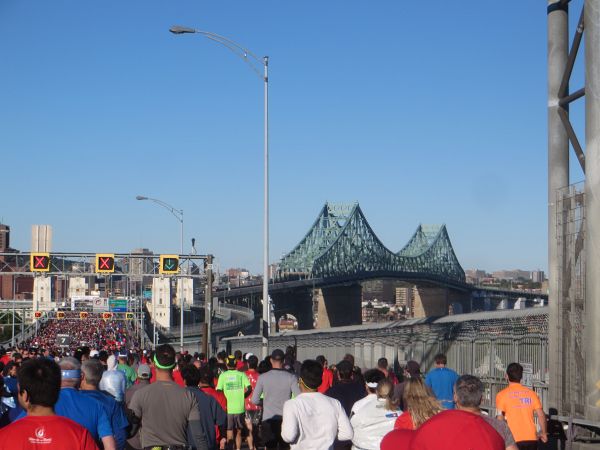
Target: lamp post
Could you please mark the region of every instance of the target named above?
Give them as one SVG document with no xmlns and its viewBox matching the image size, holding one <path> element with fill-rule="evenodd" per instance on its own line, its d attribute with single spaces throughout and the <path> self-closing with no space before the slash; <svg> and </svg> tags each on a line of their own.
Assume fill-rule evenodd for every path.
<svg viewBox="0 0 600 450">
<path fill-rule="evenodd" d="M 177 26 L 172 26 L 169 31 L 174 34 L 199 34 L 209 39 L 222 45 L 231 51 L 247 63 L 263 82 L 264 86 L 264 185 L 263 250 L 263 294 L 262 323 L 261 330 L 263 337 L 263 357 L 266 357 L 268 352 L 268 340 L 270 320 L 270 310 L 268 293 L 269 267 L 268 259 L 269 255 L 269 188 L 268 165 L 269 142 L 268 137 L 268 55 L 261 58 L 258 57 L 249 50 L 232 40 L 212 32 L 187 27 Z M 260 69 L 261 65 L 263 70 L 262 74 Z"/>
<path fill-rule="evenodd" d="M 149 200 L 155 203 L 168 210 L 180 223 L 180 255 L 183 255 L 183 228 L 184 224 L 183 209 L 177 209 L 171 205 L 158 199 L 137 195 L 136 198 L 138 201 Z M 184 329 L 184 299 L 182 295 L 181 299 L 180 310 L 180 344 L 181 350 L 183 353 L 184 341 L 183 333 Z M 154 315 L 153 319 L 154 323 L 156 321 L 156 317 Z M 154 298 L 153 300 L 153 315 L 154 313 Z"/>
</svg>

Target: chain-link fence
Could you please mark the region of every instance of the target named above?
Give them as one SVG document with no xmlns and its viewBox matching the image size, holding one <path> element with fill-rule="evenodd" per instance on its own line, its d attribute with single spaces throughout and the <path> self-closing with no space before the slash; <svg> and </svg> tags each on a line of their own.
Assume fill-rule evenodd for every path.
<svg viewBox="0 0 600 450">
<path fill-rule="evenodd" d="M 296 346 L 298 359 L 302 360 L 322 354 L 334 365 L 348 353 L 354 355 L 356 365 L 364 369 L 376 366 L 377 360 L 384 356 L 398 371 L 409 359 L 421 363 L 421 371 L 426 372 L 432 368 L 435 355 L 441 352 L 447 355 L 448 365 L 460 374 L 473 374 L 481 378 L 486 387 L 484 406 L 491 407 L 495 401 L 495 394 L 506 385 L 504 375 L 507 365 L 512 362 L 524 363 L 527 371 L 526 380 L 537 392 L 547 407 L 548 373 L 547 340 L 548 309 L 544 307 L 519 310 L 498 311 L 450 316 L 437 319 L 415 319 L 391 323 L 344 327 L 332 329 L 285 332 L 271 336 L 269 340 L 269 351 L 278 348 L 284 349 L 288 346 Z M 238 349 L 260 355 L 262 340 L 258 335 L 223 339 L 222 345 L 232 351 Z"/>
</svg>

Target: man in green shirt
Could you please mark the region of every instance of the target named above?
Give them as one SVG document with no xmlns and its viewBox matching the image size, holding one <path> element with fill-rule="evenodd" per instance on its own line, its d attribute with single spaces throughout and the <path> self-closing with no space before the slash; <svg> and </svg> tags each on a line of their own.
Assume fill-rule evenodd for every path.
<svg viewBox="0 0 600 450">
<path fill-rule="evenodd" d="M 119 362 L 117 366 L 117 370 L 124 372 L 126 380 L 126 389 L 128 389 L 133 385 L 137 378 L 137 376 L 133 368 L 128 365 L 128 355 L 126 354 L 120 353 L 118 357 Z"/>
<path fill-rule="evenodd" d="M 227 370 L 219 376 L 216 389 L 223 392 L 227 400 L 227 439 L 228 443 L 233 442 L 235 433 L 235 441 L 236 449 L 240 449 L 242 440 L 242 431 L 245 421 L 245 398 L 250 395 L 252 390 L 250 382 L 246 375 L 242 372 L 236 370 L 236 361 L 235 357 L 230 355 L 226 359 Z"/>
</svg>

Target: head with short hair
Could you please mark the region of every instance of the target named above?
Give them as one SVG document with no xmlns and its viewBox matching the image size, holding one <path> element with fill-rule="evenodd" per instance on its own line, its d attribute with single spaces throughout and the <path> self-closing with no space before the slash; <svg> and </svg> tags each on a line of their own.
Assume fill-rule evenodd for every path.
<svg viewBox="0 0 600 450">
<path fill-rule="evenodd" d="M 251 369 L 256 370 L 258 366 L 258 358 L 256 355 L 252 355 L 247 358 L 248 367 Z"/>
<path fill-rule="evenodd" d="M 209 366 L 204 366 L 199 369 L 199 383 L 205 386 L 212 386 L 214 378 L 214 374 Z"/>
<path fill-rule="evenodd" d="M 55 362 L 45 358 L 40 359 L 31 359 L 24 362 L 18 373 L 18 382 L 19 392 L 18 394 L 19 402 L 25 410 L 29 406 L 38 406 L 53 407 L 58 400 L 61 384 L 61 371 L 59 367 Z"/>
<path fill-rule="evenodd" d="M 197 367 L 192 364 L 188 364 L 181 369 L 181 375 L 185 382 L 186 386 L 195 387 L 199 386 L 200 378 L 200 371 Z"/>
<path fill-rule="evenodd" d="M 350 362 L 354 368 L 355 365 L 355 359 L 353 355 L 348 353 L 344 356 L 344 358 L 343 359 Z"/>
<path fill-rule="evenodd" d="M 301 364 L 300 374 L 301 382 L 304 386 L 310 390 L 315 390 L 322 384 L 322 380 L 323 368 L 317 361 L 313 360 L 306 360 Z"/>
<path fill-rule="evenodd" d="M 508 379 L 511 382 L 520 382 L 522 378 L 523 374 L 523 366 L 518 363 L 514 362 L 509 364 L 506 371 Z"/>
<path fill-rule="evenodd" d="M 464 375 L 459 377 L 455 384 L 454 389 L 455 400 L 459 406 L 470 408 L 479 408 L 483 395 L 483 384 L 479 378 L 471 375 Z"/>
<path fill-rule="evenodd" d="M 86 383 L 97 388 L 99 385 L 104 369 L 102 364 L 96 359 L 92 358 L 84 361 L 81 366 L 81 369 Z"/>
<path fill-rule="evenodd" d="M 234 354 L 235 359 L 239 360 L 243 360 L 242 359 L 243 354 L 241 350 L 236 350 L 235 349 Z"/>
<path fill-rule="evenodd" d="M 319 355 L 314 359 L 324 368 L 326 367 L 326 363 L 327 361 L 324 355 Z"/>
<path fill-rule="evenodd" d="M 447 363 L 447 359 L 445 354 L 439 353 L 434 358 L 435 364 L 437 365 L 441 365 L 445 366 Z"/>
<path fill-rule="evenodd" d="M 346 360 L 342 360 L 336 365 L 337 371 L 338 376 L 340 380 L 351 380 L 353 375 L 353 366 L 350 362 Z"/>
<path fill-rule="evenodd" d="M 387 358 L 383 357 L 378 359 L 377 366 L 380 370 L 381 369 L 387 370 L 388 366 L 388 362 Z"/>
<path fill-rule="evenodd" d="M 155 354 L 153 360 L 153 362 L 157 370 L 163 370 L 172 371 L 176 364 L 175 351 L 171 345 L 167 344 L 162 344 L 156 348 Z"/>
</svg>

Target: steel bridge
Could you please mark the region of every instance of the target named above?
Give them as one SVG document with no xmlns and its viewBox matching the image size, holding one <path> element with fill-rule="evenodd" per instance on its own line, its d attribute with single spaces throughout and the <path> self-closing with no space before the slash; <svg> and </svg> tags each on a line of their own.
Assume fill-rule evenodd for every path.
<svg viewBox="0 0 600 450">
<path fill-rule="evenodd" d="M 419 225 L 407 244 L 397 252 L 390 251 L 377 236 L 368 222 L 358 203 L 348 204 L 325 203 L 308 232 L 292 250 L 283 257 L 269 289 L 276 318 L 289 313 L 297 318 L 301 329 L 313 328 L 313 303 L 319 303 L 318 319 L 320 327 L 352 325 L 361 323 L 360 301 L 362 294 L 360 282 L 375 279 L 395 279 L 417 288 L 421 313 L 426 316 L 445 316 L 451 307 L 465 312 L 483 308 L 473 308 L 473 303 L 480 304 L 488 303 L 499 304 L 504 299 L 516 300 L 519 296 L 530 300 L 544 295 L 527 292 L 492 290 L 466 284 L 464 271 L 456 256 L 445 225 Z M 262 289 L 260 284 L 224 290 L 217 289 L 217 295 L 224 295 L 229 299 L 260 298 Z"/>
<path fill-rule="evenodd" d="M 326 203 L 310 229 L 297 246 L 281 260 L 275 282 L 288 281 L 298 279 L 341 279 L 370 277 L 374 275 L 386 274 L 390 276 L 429 279 L 438 283 L 445 283 L 453 286 L 465 284 L 465 274 L 453 250 L 445 225 L 437 226 L 419 225 L 413 236 L 401 250 L 395 253 L 388 249 L 378 238 L 369 224 L 358 203 L 350 204 L 340 204 Z"/>
</svg>

